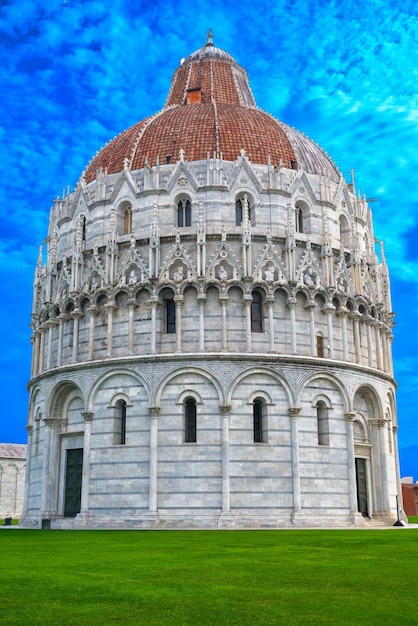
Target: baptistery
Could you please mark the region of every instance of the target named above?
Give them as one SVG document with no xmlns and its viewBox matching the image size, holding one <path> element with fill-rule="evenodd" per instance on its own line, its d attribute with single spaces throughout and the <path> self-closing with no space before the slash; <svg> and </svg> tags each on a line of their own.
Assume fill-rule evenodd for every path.
<svg viewBox="0 0 418 626">
<path fill-rule="evenodd" d="M 164 108 L 121 133 L 100 150 L 84 170 L 74 190 L 56 200 L 51 211 L 46 251 L 41 250 L 35 272 L 32 313 L 32 368 L 29 386 L 28 451 L 23 526 L 51 528 L 236 528 L 377 525 L 397 521 L 400 491 L 395 394 L 391 352 L 393 320 L 388 272 L 382 242 L 376 240 L 368 201 L 357 193 L 353 174 L 348 182 L 329 157 L 314 141 L 256 106 L 245 69 L 226 52 L 215 46 L 210 33 L 205 45 L 184 59 L 175 71 Z"/>
</svg>

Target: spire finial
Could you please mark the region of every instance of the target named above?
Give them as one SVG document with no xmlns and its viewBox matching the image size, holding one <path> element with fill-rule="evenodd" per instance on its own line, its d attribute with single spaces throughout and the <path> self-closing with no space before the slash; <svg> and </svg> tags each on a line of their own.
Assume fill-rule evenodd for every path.
<svg viewBox="0 0 418 626">
<path fill-rule="evenodd" d="M 206 47 L 207 46 L 212 45 L 213 47 L 213 36 L 212 29 L 209 29 L 207 35 Z"/>
</svg>

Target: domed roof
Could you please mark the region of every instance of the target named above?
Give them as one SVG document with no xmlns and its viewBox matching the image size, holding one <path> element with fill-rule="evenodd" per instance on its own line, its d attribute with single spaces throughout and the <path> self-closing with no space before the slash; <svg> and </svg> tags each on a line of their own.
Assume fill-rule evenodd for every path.
<svg viewBox="0 0 418 626">
<path fill-rule="evenodd" d="M 185 161 L 197 161 L 215 155 L 229 161 L 235 161 L 243 150 L 251 162 L 261 164 L 283 165 L 288 168 L 303 167 L 307 172 L 326 175 L 338 183 L 339 173 L 327 155 L 314 143 L 297 131 L 257 108 L 249 83 L 246 71 L 227 53 L 213 45 L 212 37 L 210 32 L 206 45 L 189 55 L 175 71 L 165 106 L 162 111 L 136 124 L 119 135 L 99 152 L 86 169 L 85 178 L 88 183 L 95 179 L 97 170 L 106 168 L 109 174 L 121 172 L 127 164 L 131 170 L 141 169 L 147 163 L 151 166 L 157 164 L 174 163 L 183 149 Z"/>
<path fill-rule="evenodd" d="M 235 62 L 233 58 L 230 54 L 223 50 L 214 46 L 213 41 L 212 33 L 213 32 L 209 31 L 206 44 L 201 48 L 197 50 L 186 58 L 183 62 L 187 62 L 191 60 L 201 60 L 205 58 L 214 58 L 225 59 Z"/>
</svg>

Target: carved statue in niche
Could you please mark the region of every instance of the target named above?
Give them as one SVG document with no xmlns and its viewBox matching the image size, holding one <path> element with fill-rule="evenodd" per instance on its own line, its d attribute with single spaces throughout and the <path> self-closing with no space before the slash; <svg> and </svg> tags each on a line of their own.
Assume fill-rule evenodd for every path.
<svg viewBox="0 0 418 626">
<path fill-rule="evenodd" d="M 343 293 L 346 293 L 347 289 L 347 284 L 343 274 L 340 274 L 338 278 L 337 285 L 338 290 Z"/>
<path fill-rule="evenodd" d="M 128 284 L 133 285 L 135 285 L 138 281 L 134 268 L 130 272 L 128 282 Z"/>
<path fill-rule="evenodd" d="M 315 288 L 316 286 L 316 279 L 317 279 L 316 275 L 311 266 L 308 266 L 305 271 L 303 275 L 303 281 L 305 285 L 309 288 Z"/>
<path fill-rule="evenodd" d="M 273 265 L 269 265 L 271 266 L 267 267 L 264 273 L 265 279 L 268 282 L 272 282 L 274 281 L 274 277 L 275 269 Z"/>
<path fill-rule="evenodd" d="M 174 274 L 174 281 L 177 282 L 182 282 L 184 278 L 184 270 L 183 266 L 179 266 L 175 269 Z"/>
<path fill-rule="evenodd" d="M 218 273 L 218 278 L 222 281 L 226 281 L 228 277 L 227 273 L 223 265 L 222 264 L 219 266 Z"/>
</svg>

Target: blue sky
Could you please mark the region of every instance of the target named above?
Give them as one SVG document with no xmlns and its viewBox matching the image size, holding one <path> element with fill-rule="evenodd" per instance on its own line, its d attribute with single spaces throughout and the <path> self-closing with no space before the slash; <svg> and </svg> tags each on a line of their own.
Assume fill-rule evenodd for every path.
<svg viewBox="0 0 418 626">
<path fill-rule="evenodd" d="M 172 74 L 182 58 L 204 44 L 208 27 L 213 29 L 216 45 L 228 51 L 247 70 L 258 106 L 309 135 L 331 155 L 347 179 L 354 168 L 357 188 L 368 197 L 379 198 L 372 206 L 376 238 L 383 239 L 390 269 L 396 325 L 394 345 L 402 471 L 412 473 L 407 448 L 418 446 L 417 409 L 418 383 L 418 175 L 418 23 L 415 2 L 297 0 L 194 0 L 140 2 L 117 0 L 107 3 L 94 0 L 1 0 L 0 7 L 0 161 L 3 170 L 0 188 L 0 273 L 2 292 L 0 303 L 0 387 L 3 407 L 0 419 L 0 442 L 26 442 L 27 383 L 30 365 L 30 314 L 33 273 L 39 245 L 46 236 L 51 201 L 69 186 L 73 189 L 83 169 L 96 151 L 121 131 L 163 107 Z M 418 457 L 414 473 L 418 479 Z"/>
</svg>

